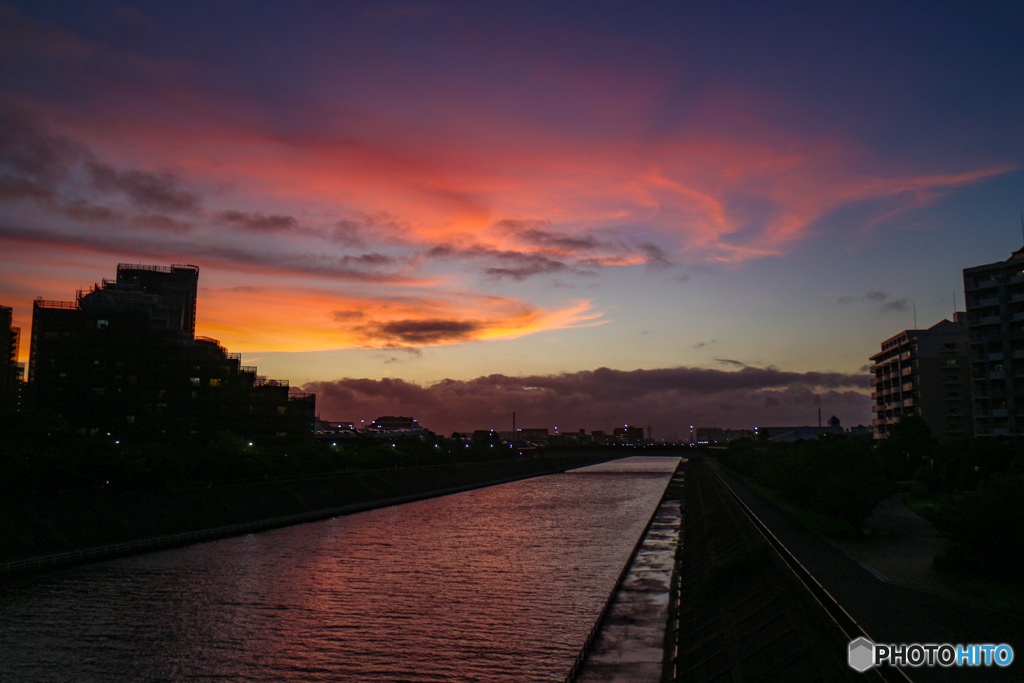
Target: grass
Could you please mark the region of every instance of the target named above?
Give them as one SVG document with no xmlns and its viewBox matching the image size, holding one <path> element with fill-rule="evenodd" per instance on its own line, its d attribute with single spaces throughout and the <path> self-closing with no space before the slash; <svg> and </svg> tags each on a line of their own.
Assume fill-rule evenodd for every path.
<svg viewBox="0 0 1024 683">
<path fill-rule="evenodd" d="M 783 497 L 778 491 L 764 486 L 750 478 L 732 471 L 732 474 L 742 481 L 745 485 L 770 502 L 803 527 L 816 534 L 828 537 L 854 537 L 860 535 L 847 521 L 818 512 L 805 509 L 795 505 Z"/>
<path fill-rule="evenodd" d="M 940 530 L 944 528 L 947 521 L 944 512 L 944 508 L 954 501 L 962 498 L 962 495 L 950 494 L 933 494 L 926 491 L 912 490 L 902 495 L 904 503 L 915 513 L 928 520 Z"/>
<path fill-rule="evenodd" d="M 936 571 L 953 592 L 966 601 L 995 610 L 1009 612 L 1019 616 L 1024 616 L 1024 586 L 977 575 L 961 569 L 937 566 Z M 911 510 L 932 522 L 941 531 L 948 520 L 944 512 L 944 507 L 962 498 L 962 494 L 932 493 L 920 490 L 913 490 L 903 495 L 903 500 Z"/>
<path fill-rule="evenodd" d="M 994 610 L 1024 616 L 1024 585 L 1010 584 L 956 569 L 936 568 L 938 574 L 947 585 L 951 594 L 966 602 Z M 835 538 L 859 537 L 860 533 L 844 520 L 798 507 L 783 497 L 778 491 L 762 485 L 749 477 L 730 470 L 732 474 L 763 498 L 769 501 L 806 529 L 821 536 Z M 928 520 L 941 531 L 947 521 L 943 507 L 962 496 L 955 494 L 934 494 L 918 488 L 912 488 L 902 495 L 905 504 L 917 514 Z"/>
<path fill-rule="evenodd" d="M 967 602 L 997 611 L 1007 612 L 1024 618 L 1024 586 L 1002 582 L 982 577 L 959 570 L 951 569 L 938 569 L 938 573 L 953 592 Z"/>
</svg>

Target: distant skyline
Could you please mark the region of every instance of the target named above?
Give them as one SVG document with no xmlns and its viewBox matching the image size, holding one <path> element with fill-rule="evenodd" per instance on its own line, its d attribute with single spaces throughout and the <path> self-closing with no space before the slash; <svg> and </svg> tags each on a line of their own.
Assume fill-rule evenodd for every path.
<svg viewBox="0 0 1024 683">
<path fill-rule="evenodd" d="M 225 2 L 0 2 L 0 305 L 13 306 L 27 361 L 33 298 L 66 299 L 113 273 L 118 262 L 200 266 L 197 334 L 213 337 L 267 374 L 316 392 L 322 418 L 350 421 L 407 413 L 435 431 L 510 428 L 513 409 L 520 426 L 592 431 L 630 424 L 652 427 L 655 438 L 683 436 L 691 426 L 810 425 L 836 414 L 845 426 L 871 423 L 867 362 L 883 340 L 906 328 L 930 326 L 963 308 L 962 268 L 1005 259 L 1021 246 L 1024 205 L 1024 7 L 1019 3 L 723 3 Z"/>
</svg>

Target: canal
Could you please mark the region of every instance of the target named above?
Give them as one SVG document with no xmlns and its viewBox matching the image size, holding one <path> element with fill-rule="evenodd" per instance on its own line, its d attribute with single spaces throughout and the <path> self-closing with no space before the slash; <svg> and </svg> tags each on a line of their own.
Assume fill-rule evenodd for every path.
<svg viewBox="0 0 1024 683">
<path fill-rule="evenodd" d="M 11 580 L 0 586 L 0 677 L 4 680 L 191 680 L 196 679 L 338 681 L 558 681 L 564 679 L 641 533 L 658 505 L 678 458 L 640 457 L 277 530 Z"/>
</svg>

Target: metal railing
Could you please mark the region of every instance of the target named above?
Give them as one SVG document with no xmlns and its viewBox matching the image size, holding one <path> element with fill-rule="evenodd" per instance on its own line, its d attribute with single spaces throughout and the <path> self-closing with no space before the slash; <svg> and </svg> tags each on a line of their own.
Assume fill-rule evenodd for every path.
<svg viewBox="0 0 1024 683">
<path fill-rule="evenodd" d="M 37 308 L 75 309 L 79 308 L 78 301 L 72 301 L 45 300 L 41 298 L 36 298 L 33 305 Z"/>
</svg>

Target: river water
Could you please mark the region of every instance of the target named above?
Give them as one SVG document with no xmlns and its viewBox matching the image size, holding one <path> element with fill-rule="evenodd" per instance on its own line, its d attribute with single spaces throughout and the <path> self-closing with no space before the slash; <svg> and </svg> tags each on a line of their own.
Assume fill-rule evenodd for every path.
<svg viewBox="0 0 1024 683">
<path fill-rule="evenodd" d="M 324 681 L 555 681 L 564 679 L 641 532 L 659 502 L 677 458 L 632 458 L 611 463 L 302 525 L 18 579 L 0 585 L 0 679 L 43 681 L 182 680 L 206 679 Z"/>
</svg>

